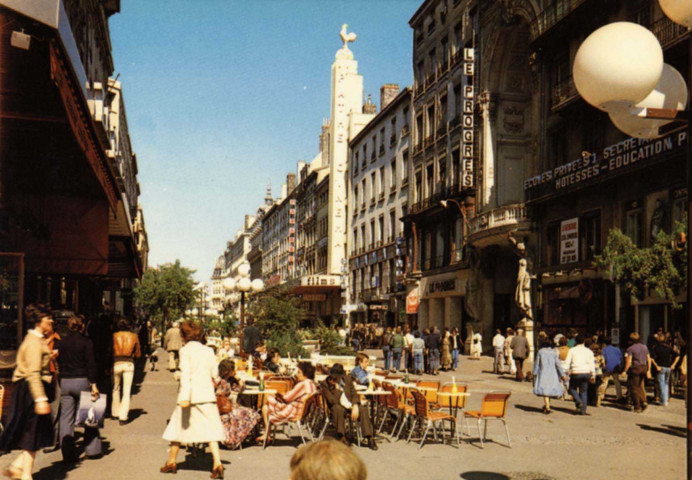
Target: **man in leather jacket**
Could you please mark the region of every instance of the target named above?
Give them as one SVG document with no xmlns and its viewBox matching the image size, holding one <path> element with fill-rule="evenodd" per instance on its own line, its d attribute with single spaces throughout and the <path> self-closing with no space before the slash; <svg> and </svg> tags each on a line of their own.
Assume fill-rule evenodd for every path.
<svg viewBox="0 0 692 480">
<path fill-rule="evenodd" d="M 142 355 L 138 336 L 130 330 L 132 326 L 130 320 L 123 318 L 118 323 L 118 330 L 113 336 L 113 357 L 114 361 L 113 374 L 113 392 L 111 410 L 111 414 L 113 418 L 118 418 L 121 425 L 127 423 L 128 419 L 131 389 L 135 370 L 134 360 Z M 121 396 L 121 384 L 122 386 L 122 399 Z"/>
<path fill-rule="evenodd" d="M 330 370 L 328 378 L 321 385 L 321 392 L 329 406 L 331 413 L 332 422 L 337 431 L 337 438 L 345 444 L 351 445 L 345 434 L 346 415 L 350 413 L 351 420 L 359 424 L 362 436 L 366 439 L 366 445 L 373 450 L 378 450 L 377 445 L 373 437 L 373 427 L 367 407 L 362 405 L 352 378 L 345 374 L 342 364 L 334 364 Z"/>
</svg>

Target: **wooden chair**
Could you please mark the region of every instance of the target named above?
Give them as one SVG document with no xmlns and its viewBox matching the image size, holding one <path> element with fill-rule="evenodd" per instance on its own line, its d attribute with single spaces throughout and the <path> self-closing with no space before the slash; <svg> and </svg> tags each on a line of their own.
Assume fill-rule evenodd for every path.
<svg viewBox="0 0 692 480">
<path fill-rule="evenodd" d="M 421 390 L 420 393 L 422 393 L 428 401 L 431 404 L 437 408 L 438 402 L 437 392 L 440 388 L 440 381 L 417 381 L 415 386 L 420 387 L 430 388 L 434 388 L 434 391 L 428 390 Z"/>
<path fill-rule="evenodd" d="M 426 422 L 426 428 L 419 446 L 419 450 L 423 445 L 432 426 L 436 439 L 437 435 L 437 426 L 446 421 L 450 422 L 450 430 L 455 432 L 457 440 L 457 446 L 460 447 L 460 438 L 458 429 L 456 427 L 456 419 L 453 415 L 439 411 L 432 411 L 429 406 L 429 403 L 425 396 L 419 391 L 415 389 L 411 391 L 415 401 L 415 415 L 414 424 L 409 435 L 409 442 L 418 420 Z"/>
<path fill-rule="evenodd" d="M 290 384 L 286 381 L 278 379 L 275 377 L 270 380 L 265 380 L 265 389 L 275 390 L 282 395 L 284 395 L 291 389 Z"/>
<path fill-rule="evenodd" d="M 275 433 L 276 425 L 285 425 L 292 428 L 297 427 L 299 432 L 302 444 L 306 444 L 303 428 L 304 427 L 311 441 L 315 440 L 313 434 L 309 427 L 311 410 L 315 408 L 318 400 L 318 393 L 313 393 L 306 398 L 299 413 L 298 414 L 296 420 L 288 421 L 284 423 L 278 424 L 273 423 L 270 421 L 265 434 L 263 445 L 263 449 L 266 449 L 267 440 L 273 429 Z M 290 438 L 287 432 L 286 435 Z"/>
<path fill-rule="evenodd" d="M 403 395 L 390 383 L 386 381 L 382 383 L 382 388 L 390 393 L 390 395 L 381 397 L 385 403 L 385 407 L 383 417 L 379 427 L 378 432 L 381 432 L 385 422 L 390 415 L 396 417 L 396 420 L 392 428 L 391 435 L 392 437 L 396 433 L 397 440 L 398 439 L 408 416 L 414 414 L 414 410 L 412 406 L 406 404 L 403 399 Z M 400 429 L 397 431 L 397 426 Z"/>
<path fill-rule="evenodd" d="M 504 425 L 507 437 L 509 447 L 511 448 L 511 441 L 506 419 L 506 414 L 508 402 L 511 392 L 490 392 L 483 397 L 482 402 L 481 409 L 476 411 L 465 411 L 463 412 L 469 434 L 470 434 L 467 418 L 472 417 L 477 419 L 478 430 L 482 449 L 483 443 L 487 433 L 487 419 L 497 419 L 502 421 Z M 484 422 L 484 430 L 481 436 L 481 422 Z"/>
</svg>

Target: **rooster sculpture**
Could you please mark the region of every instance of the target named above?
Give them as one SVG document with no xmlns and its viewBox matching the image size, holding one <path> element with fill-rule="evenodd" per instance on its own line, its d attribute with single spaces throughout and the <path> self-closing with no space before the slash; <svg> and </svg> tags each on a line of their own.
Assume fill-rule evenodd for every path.
<svg viewBox="0 0 692 480">
<path fill-rule="evenodd" d="M 343 43 L 344 43 L 343 48 L 345 49 L 349 48 L 347 46 L 349 42 L 353 42 L 357 39 L 357 35 L 354 33 L 347 33 L 348 24 L 343 24 L 340 32 L 340 36 Z"/>
</svg>

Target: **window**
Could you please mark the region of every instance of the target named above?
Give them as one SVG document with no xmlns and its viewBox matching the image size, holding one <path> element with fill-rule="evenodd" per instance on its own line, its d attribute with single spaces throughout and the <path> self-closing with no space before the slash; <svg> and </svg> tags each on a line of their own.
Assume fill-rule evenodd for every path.
<svg viewBox="0 0 692 480">
<path fill-rule="evenodd" d="M 390 191 L 393 192 L 396 190 L 397 183 L 396 168 L 396 162 L 397 164 L 396 158 L 395 158 L 391 160 L 390 165 L 390 176 L 389 174 L 390 182 Z"/>
<path fill-rule="evenodd" d="M 451 166 L 451 180 L 450 184 L 455 188 L 461 184 L 461 164 L 460 149 L 458 148 L 452 151 Z"/>
<path fill-rule="evenodd" d="M 376 173 L 372 171 L 371 176 L 371 178 L 370 201 L 372 205 L 375 201 L 376 189 Z"/>
<path fill-rule="evenodd" d="M 383 239 L 385 231 L 384 221 L 384 217 L 385 216 L 381 215 L 378 220 L 378 246 L 382 244 Z"/>
<path fill-rule="evenodd" d="M 566 131 L 562 126 L 549 131 L 548 136 L 548 154 L 549 168 L 565 164 L 567 159 L 567 146 Z"/>
<path fill-rule="evenodd" d="M 433 16 L 428 24 L 427 31 L 428 35 L 432 34 L 436 27 L 436 23 L 434 18 Z"/>
<path fill-rule="evenodd" d="M 454 36 L 456 47 L 456 51 L 458 52 L 462 50 L 463 46 L 463 40 L 462 36 L 463 32 L 462 26 L 462 22 L 459 22 L 455 25 L 454 30 Z"/>
<path fill-rule="evenodd" d="M 586 261 L 593 260 L 595 255 L 601 254 L 601 246 L 600 242 L 601 230 L 601 215 L 599 211 L 586 214 L 580 218 L 579 233 L 579 261 Z"/>
<path fill-rule="evenodd" d="M 409 168 L 409 153 L 408 149 L 407 149 L 402 152 L 402 186 L 403 186 L 408 184 Z"/>
<path fill-rule="evenodd" d="M 357 206 L 359 203 L 360 198 L 359 185 L 355 185 L 354 194 L 355 202 Z M 357 211 L 357 208 L 358 207 L 354 208 L 354 215 Z"/>
<path fill-rule="evenodd" d="M 362 187 L 360 193 L 360 201 L 361 209 L 364 209 L 365 207 L 366 186 L 366 178 L 363 178 L 362 183 Z"/>
<path fill-rule="evenodd" d="M 396 143 L 397 131 L 397 116 L 393 116 L 390 122 L 391 126 L 390 145 L 391 146 L 392 146 Z"/>
<path fill-rule="evenodd" d="M 449 55 L 448 37 L 446 36 L 442 38 L 441 43 L 442 65 L 446 66 L 448 65 Z"/>
<path fill-rule="evenodd" d="M 424 61 L 422 60 L 420 61 L 419 61 L 416 67 L 416 77 L 418 85 L 423 85 L 423 84 L 425 80 L 425 72 Z"/>
<path fill-rule="evenodd" d="M 415 173 L 414 201 L 417 202 L 415 203 L 421 202 L 423 197 L 421 196 L 423 195 L 422 188 L 423 183 L 422 182 L 422 171 L 420 170 Z"/>
<path fill-rule="evenodd" d="M 416 121 L 416 139 L 415 143 L 416 145 L 420 145 L 422 141 L 423 137 L 423 115 L 421 114 L 417 116 Z"/>
<path fill-rule="evenodd" d="M 378 198 L 382 198 L 384 197 L 385 177 L 385 169 L 383 165 L 379 170 L 378 181 Z"/>
<path fill-rule="evenodd" d="M 683 189 L 685 188 L 673 191 L 672 198 L 672 225 L 674 229 L 676 222 L 683 222 L 687 217 L 687 198 L 688 194 L 687 189 Z"/>
<path fill-rule="evenodd" d="M 366 238 L 365 225 L 362 225 L 360 228 L 360 235 L 361 243 L 361 247 L 364 251 L 366 248 Z"/>
<path fill-rule="evenodd" d="M 425 191 L 426 198 L 432 197 L 434 190 L 434 164 L 430 163 L 426 168 L 426 193 Z"/>
<path fill-rule="evenodd" d="M 649 3 L 646 6 L 636 11 L 631 17 L 631 21 L 647 28 L 651 27 L 651 7 Z"/>
<path fill-rule="evenodd" d="M 370 243 L 369 248 L 373 248 L 376 240 L 375 225 L 375 220 L 373 219 L 370 224 Z"/>
<path fill-rule="evenodd" d="M 606 129 L 605 114 L 602 115 L 596 112 L 597 117 L 591 119 L 583 125 L 583 139 L 582 143 L 584 150 L 590 153 L 600 152 L 605 146 L 605 133 Z"/>
<path fill-rule="evenodd" d="M 428 55 L 428 64 L 429 66 L 428 71 L 430 76 L 434 75 L 435 72 L 437 68 L 437 64 L 436 51 L 433 47 L 433 49 L 431 49 Z"/>
<path fill-rule="evenodd" d="M 356 175 L 358 173 L 359 163 L 359 153 L 361 152 L 356 151 L 354 154 L 353 170 L 353 174 Z"/>
<path fill-rule="evenodd" d="M 547 247 L 546 257 L 549 266 L 552 265 L 558 265 L 560 260 L 559 258 L 560 242 L 560 222 L 555 222 L 548 225 L 547 230 Z"/>
<path fill-rule="evenodd" d="M 445 93 L 440 99 L 440 105 L 439 120 L 438 124 L 440 129 L 444 128 L 446 125 L 448 112 L 447 111 L 447 96 Z"/>
<path fill-rule="evenodd" d="M 384 153 L 385 149 L 385 127 L 380 128 L 380 136 L 379 151 L 380 155 Z"/>
<path fill-rule="evenodd" d="M 396 213 L 395 209 L 391 209 L 389 215 L 389 240 L 391 241 L 395 239 L 396 237 Z"/>
<path fill-rule="evenodd" d="M 441 157 L 438 161 L 438 182 L 441 186 L 445 185 L 446 181 L 446 159 L 445 157 Z"/>
<path fill-rule="evenodd" d="M 643 209 L 641 201 L 634 201 L 627 205 L 625 217 L 625 233 L 633 242 L 637 246 L 642 246 L 643 236 L 643 224 L 644 220 L 643 213 Z"/>
<path fill-rule="evenodd" d="M 426 137 L 432 137 L 434 131 L 435 113 L 435 108 L 434 103 L 428 106 L 426 110 Z"/>
<path fill-rule="evenodd" d="M 376 159 L 377 145 L 377 134 L 374 134 L 372 138 L 372 146 L 371 161 L 373 161 Z"/>
</svg>

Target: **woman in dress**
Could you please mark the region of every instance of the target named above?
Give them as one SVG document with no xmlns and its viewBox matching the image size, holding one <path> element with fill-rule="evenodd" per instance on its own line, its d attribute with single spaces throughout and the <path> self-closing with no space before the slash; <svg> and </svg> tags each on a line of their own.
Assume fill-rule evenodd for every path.
<svg viewBox="0 0 692 480">
<path fill-rule="evenodd" d="M 305 401 L 309 396 L 318 390 L 314 382 L 315 368 L 310 362 L 299 362 L 295 377 L 297 382 L 293 388 L 283 396 L 279 394 L 268 396 L 267 403 L 262 410 L 266 430 L 265 437 L 269 432 L 269 424 L 280 424 L 297 420 Z"/>
<path fill-rule="evenodd" d="M 563 388 L 560 380 L 567 376 L 560 364 L 558 353 L 553 347 L 552 342 L 544 332 L 539 333 L 539 342 L 540 348 L 537 354 L 533 370 L 534 380 L 533 394 L 543 397 L 544 401 L 543 414 L 551 414 L 550 403 L 550 398 L 555 398 L 562 397 L 563 393 Z"/>
<path fill-rule="evenodd" d="M 177 473 L 177 455 L 181 444 L 208 443 L 213 457 L 212 479 L 223 478 L 224 468 L 220 461 L 219 442 L 226 440 L 217 406 L 213 378 L 218 377 L 218 369 L 213 350 L 209 347 L 202 345 L 199 341 L 202 337 L 202 327 L 198 322 L 188 321 L 181 326 L 182 337 L 185 344 L 179 351 L 180 365 L 180 386 L 176 407 L 162 437 L 171 443 L 168 462 L 159 470 L 163 473 Z"/>
<path fill-rule="evenodd" d="M 15 479 L 31 479 L 36 450 L 54 445 L 54 434 L 50 411 L 51 396 L 55 390 L 50 384 L 52 376 L 49 366 L 51 359 L 57 358 L 57 350 L 50 350 L 45 336 L 52 331 L 53 320 L 47 308 L 42 305 L 34 304 L 27 307 L 24 313 L 27 323 L 35 327 L 27 333 L 17 352 L 15 369 L 13 373 L 12 381 L 15 385 L 11 400 L 10 409 L 11 414 L 0 440 L 0 451 L 7 452 L 16 449 L 23 450 L 4 472 L 4 476 Z"/>
<path fill-rule="evenodd" d="M 448 330 L 444 332 L 444 337 L 442 343 L 441 361 L 441 365 L 442 369 L 446 371 L 450 370 L 452 365 L 451 346 L 451 336 Z"/>
<path fill-rule="evenodd" d="M 221 420 L 224 430 L 225 438 L 223 446 L 233 449 L 238 448 L 257 424 L 262 417 L 254 409 L 241 406 L 236 403 L 237 397 L 244 388 L 244 383 L 235 378 L 235 366 L 233 361 L 229 359 L 223 359 L 218 367 L 219 373 L 219 379 L 216 383 L 216 395 L 223 395 L 229 398 L 234 406 L 232 411 L 221 415 Z"/>
<path fill-rule="evenodd" d="M 75 417 L 79 407 L 81 392 L 86 391 L 91 391 L 93 399 L 98 399 L 99 393 L 96 383 L 98 379 L 92 341 L 84 335 L 85 325 L 83 319 L 73 314 L 67 321 L 68 333 L 55 344 L 60 353 L 58 360 L 60 371 L 60 444 L 62 451 L 63 461 L 70 462 L 75 462 L 78 458 L 74 440 L 74 429 Z M 87 458 L 98 458 L 102 453 L 102 446 L 98 427 L 84 426 L 84 448 Z"/>
</svg>

